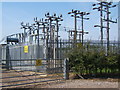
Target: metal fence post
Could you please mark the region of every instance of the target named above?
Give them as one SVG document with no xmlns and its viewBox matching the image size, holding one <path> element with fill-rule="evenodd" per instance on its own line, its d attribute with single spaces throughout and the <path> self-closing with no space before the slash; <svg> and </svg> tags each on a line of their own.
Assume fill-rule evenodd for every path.
<svg viewBox="0 0 120 90">
<path fill-rule="evenodd" d="M 64 79 L 67 80 L 69 79 L 69 59 L 67 58 L 65 58 L 64 63 Z"/>
<path fill-rule="evenodd" d="M 6 67 L 8 71 L 9 69 L 9 47 L 10 46 L 6 45 Z"/>
</svg>

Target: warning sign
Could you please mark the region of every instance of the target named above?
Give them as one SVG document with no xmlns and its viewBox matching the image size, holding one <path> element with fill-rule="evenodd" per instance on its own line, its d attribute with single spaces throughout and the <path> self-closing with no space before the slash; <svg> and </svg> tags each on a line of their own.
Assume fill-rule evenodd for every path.
<svg viewBox="0 0 120 90">
<path fill-rule="evenodd" d="M 36 60 L 36 66 L 41 66 L 42 64 L 42 60 Z"/>
<path fill-rule="evenodd" d="M 28 53 L 28 46 L 26 46 L 28 45 L 24 46 L 24 53 Z"/>
</svg>

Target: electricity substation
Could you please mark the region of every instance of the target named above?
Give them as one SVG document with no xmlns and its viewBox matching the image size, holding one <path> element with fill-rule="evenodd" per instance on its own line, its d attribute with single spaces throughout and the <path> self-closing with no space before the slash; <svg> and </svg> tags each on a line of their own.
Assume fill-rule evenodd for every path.
<svg viewBox="0 0 120 90">
<path fill-rule="evenodd" d="M 95 4 L 93 4 L 93 10 L 98 10 L 99 13 L 100 11 L 100 25 L 94 25 L 94 27 L 98 27 L 98 31 L 100 28 L 100 35 L 101 37 L 99 41 L 98 40 L 94 41 L 85 40 L 85 35 L 89 35 L 89 30 L 87 31 L 84 30 L 84 21 L 89 21 L 89 16 L 91 13 L 73 9 L 69 12 L 65 12 L 68 13 L 68 17 L 70 17 L 70 14 L 74 19 L 74 29 L 70 29 L 66 31 L 68 34 L 68 40 L 61 39 L 61 36 L 59 35 L 60 27 L 62 26 L 61 22 L 64 22 L 63 17 L 65 16 L 61 14 L 59 15 L 55 14 L 57 13 L 51 14 L 49 12 L 45 14 L 45 18 L 41 18 L 37 17 L 33 18 L 34 22 L 32 24 L 28 23 L 21 22 L 21 29 L 24 31 L 21 33 L 17 33 L 10 35 L 6 36 L 2 41 L 5 41 L 6 43 L 0 45 L 0 57 L 2 69 L 1 73 L 2 73 L 2 84 L 0 87 L 16 87 L 30 85 L 35 85 L 38 83 L 57 81 L 57 82 L 65 79 L 69 79 L 69 69 L 68 65 L 69 59 L 66 54 L 72 51 L 71 50 L 78 47 L 79 46 L 85 46 L 86 50 L 88 50 L 89 49 L 88 44 L 92 46 L 92 45 L 96 46 L 98 51 L 103 50 L 105 50 L 106 54 L 106 56 L 110 53 L 108 52 L 113 52 L 116 54 L 120 53 L 120 51 L 119 42 L 115 41 L 110 41 L 109 37 L 110 37 L 109 33 L 111 29 L 110 28 L 110 23 L 112 23 L 116 24 L 118 20 L 112 20 L 110 19 L 110 15 L 112 12 L 108 9 L 116 7 L 112 2 L 99 2 Z M 78 30 L 77 25 L 78 25 L 77 20 L 78 19 L 82 20 L 81 21 L 81 30 Z M 107 34 L 106 38 L 105 39 L 103 33 L 103 29 Z"/>
</svg>

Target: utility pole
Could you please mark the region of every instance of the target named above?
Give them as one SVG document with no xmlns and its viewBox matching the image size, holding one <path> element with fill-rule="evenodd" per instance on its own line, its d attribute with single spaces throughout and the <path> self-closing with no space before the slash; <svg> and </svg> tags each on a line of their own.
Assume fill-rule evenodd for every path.
<svg viewBox="0 0 120 90">
<path fill-rule="evenodd" d="M 103 48 L 103 19 L 102 21 L 103 13 L 102 11 L 103 7 L 102 2 L 100 3 L 101 7 L 99 8 L 101 8 L 100 12 L 100 16 L 101 28 L 100 27 L 101 31 L 101 45 Z"/>
<path fill-rule="evenodd" d="M 58 48 L 59 44 L 59 38 L 58 40 L 59 34 L 58 36 L 59 28 L 59 22 L 62 21 L 63 21 L 62 16 L 62 15 L 56 17 L 56 14 L 54 14 L 54 17 L 56 22 L 56 26 L 57 38 L 56 36 L 57 45 L 56 52 L 57 50 L 56 54 L 57 52 L 56 57 L 57 58 L 59 58 Z"/>
<path fill-rule="evenodd" d="M 89 20 L 89 18 L 84 18 L 85 15 L 89 15 L 90 13 L 85 12 L 81 12 L 80 14 L 81 18 L 82 23 L 81 21 L 82 27 L 82 46 L 84 43 L 84 21 L 82 20 L 86 19 L 84 20 Z"/>
<path fill-rule="evenodd" d="M 109 8 L 117 7 L 115 6 L 117 5 L 112 5 L 112 2 L 102 2 L 105 4 L 103 6 L 105 7 L 105 11 L 107 15 L 107 18 L 105 20 L 105 16 L 103 20 L 107 22 L 107 29 L 106 27 L 107 31 L 107 55 L 109 51 L 109 45 L 110 43 L 109 38 L 109 34 L 110 24 L 109 26 L 110 22 L 113 23 L 117 23 L 117 18 L 116 21 L 110 20 L 110 16 L 111 12 L 110 13 Z"/>
<path fill-rule="evenodd" d="M 37 48 L 38 46 L 37 53 L 37 59 L 39 59 L 40 51 L 40 40 L 39 42 L 40 36 L 39 38 L 40 32 L 39 31 L 41 27 L 39 26 L 42 25 L 43 25 L 42 30 L 43 28 L 43 32 L 44 36 L 43 34 L 44 38 L 44 42 L 45 40 L 44 44 L 46 44 L 45 42 L 46 42 L 45 32 L 46 24 L 48 24 L 48 22 L 44 21 L 43 22 L 43 18 L 39 20 L 36 18 L 38 17 L 34 18 L 35 23 L 36 21 L 37 29 L 37 37 L 38 35 L 37 44 Z M 49 57 L 45 55 L 45 54 L 44 52 L 44 58 L 45 58 Z M 45 46 L 47 45 L 43 45 Z M 44 51 L 46 51 L 45 49 Z"/>
<path fill-rule="evenodd" d="M 52 56 L 53 52 L 52 47 L 53 49 L 52 40 L 53 42 L 52 36 L 53 38 L 52 33 L 53 33 L 51 28 L 52 20 L 53 22 L 52 17 L 51 15 L 50 17 L 49 11 L 46 15 L 45 13 L 45 17 L 48 19 L 49 23 L 49 27 L 50 37 L 49 44 L 50 42 L 49 49 L 49 53 L 50 51 L 49 56 L 49 58 L 54 58 Z"/>
<path fill-rule="evenodd" d="M 44 53 L 44 58 L 48 59 L 48 20 L 47 19 L 43 20 L 43 19 L 44 18 L 40 19 L 40 22 L 43 27 L 42 26 L 43 31 L 42 32 L 44 35 L 43 34 L 44 38 L 44 48 L 45 46 Z"/>
<path fill-rule="evenodd" d="M 59 43 L 58 43 L 58 38 L 59 36 L 58 36 L 58 32 L 59 32 L 59 24 L 58 24 L 60 21 L 63 21 L 63 19 L 62 19 L 62 15 L 59 16 L 56 16 L 56 14 L 53 15 L 49 15 L 49 13 L 45 14 L 46 17 L 47 17 L 48 20 L 49 20 L 49 25 L 51 26 L 49 28 L 50 28 L 50 41 L 51 43 L 50 43 L 50 47 L 51 49 L 50 50 L 51 52 L 54 51 L 54 55 L 53 56 L 54 56 L 54 60 L 55 58 L 58 58 L 59 55 L 58 55 L 58 45 Z M 55 24 L 56 25 L 56 37 L 55 37 L 55 30 L 53 30 L 53 28 L 52 28 L 52 23 L 54 21 L 57 23 Z M 57 46 L 55 46 L 55 42 L 56 42 Z M 53 57 L 51 57 L 52 59 Z M 52 56 L 52 55 L 49 55 Z M 55 54 L 56 53 L 56 55 Z M 55 39 L 56 38 L 56 39 Z M 55 48 L 56 48 L 56 49 Z M 51 53 L 52 54 L 52 53 Z"/>
<path fill-rule="evenodd" d="M 103 48 L 103 27 L 104 29 L 103 24 L 103 2 L 99 2 L 101 3 L 93 4 L 93 6 L 100 5 L 99 7 L 94 7 L 93 10 L 98 9 L 96 10 L 100 11 L 100 26 L 98 25 L 93 26 L 96 27 L 100 27 L 101 37 L 101 45 Z"/>
<path fill-rule="evenodd" d="M 40 51 L 39 38 L 39 32 L 40 24 L 40 20 L 39 20 L 36 18 L 38 17 L 34 18 L 34 20 L 37 26 L 37 37 L 38 35 L 37 44 L 37 48 L 38 46 L 37 53 L 37 59 L 39 59 Z"/>
<path fill-rule="evenodd" d="M 109 42 L 110 44 L 109 39 L 109 33 L 110 25 L 109 27 L 110 22 L 115 23 L 117 23 L 117 19 L 116 21 L 113 21 L 109 19 L 111 17 L 109 17 L 111 13 L 109 10 L 109 8 L 117 7 L 115 6 L 117 5 L 112 5 L 112 2 L 108 2 L 102 1 L 100 3 L 96 3 L 101 6 L 97 8 L 93 8 L 93 10 L 96 9 L 98 9 L 98 11 L 101 11 L 101 25 L 100 26 L 98 25 L 93 26 L 96 27 L 100 27 L 101 29 L 101 43 L 103 47 L 103 30 L 102 32 L 103 28 L 106 28 L 107 34 L 107 54 L 109 50 Z M 106 12 L 106 18 L 107 16 L 106 20 L 104 15 L 104 20 L 103 17 L 102 13 L 103 11 Z M 103 26 L 103 21 L 106 22 L 107 22 L 107 26 Z M 96 4 L 92 4 L 94 5 L 92 6 L 96 6 Z"/>
<path fill-rule="evenodd" d="M 77 39 L 77 18 L 79 18 L 78 14 L 80 14 L 80 11 L 78 10 L 73 10 L 73 8 L 71 12 L 68 12 L 68 14 L 72 14 L 71 17 L 74 17 L 74 27 L 75 29 L 74 32 L 75 30 L 74 35 L 74 47 L 76 47 Z"/>
<path fill-rule="evenodd" d="M 109 10 L 109 6 L 108 5 L 106 6 L 107 12 L 107 20 L 106 18 L 107 22 L 107 53 L 109 50 L 109 13 L 110 15 Z"/>
<path fill-rule="evenodd" d="M 76 48 L 77 38 L 77 18 L 81 18 L 82 23 L 81 21 L 82 26 L 81 24 L 82 30 L 82 44 L 83 46 L 84 34 L 84 28 L 83 24 L 84 26 L 83 22 L 84 24 L 83 20 L 85 19 L 88 20 L 90 18 L 84 18 L 85 15 L 89 15 L 90 13 L 85 12 L 81 12 L 78 10 L 73 10 L 72 8 L 72 12 L 67 13 L 70 14 L 74 14 L 70 16 L 74 17 L 75 22 L 74 20 L 75 27 L 74 36 L 74 43 Z M 81 16 L 78 16 L 79 15 Z"/>
</svg>

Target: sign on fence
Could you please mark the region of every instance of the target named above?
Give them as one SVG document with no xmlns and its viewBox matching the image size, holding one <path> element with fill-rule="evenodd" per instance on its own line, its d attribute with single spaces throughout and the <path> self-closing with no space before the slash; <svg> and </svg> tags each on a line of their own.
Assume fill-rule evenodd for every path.
<svg viewBox="0 0 120 90">
<path fill-rule="evenodd" d="M 42 60 L 36 60 L 36 66 L 41 66 L 42 64 Z"/>
<path fill-rule="evenodd" d="M 28 46 L 26 46 L 28 45 L 24 46 L 24 53 L 28 53 Z"/>
</svg>

